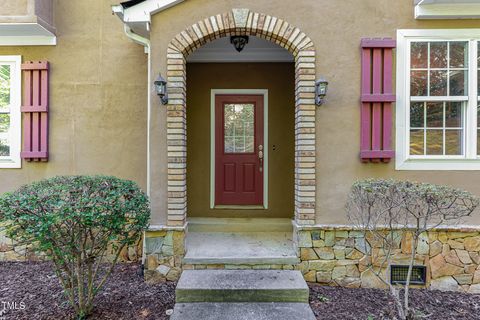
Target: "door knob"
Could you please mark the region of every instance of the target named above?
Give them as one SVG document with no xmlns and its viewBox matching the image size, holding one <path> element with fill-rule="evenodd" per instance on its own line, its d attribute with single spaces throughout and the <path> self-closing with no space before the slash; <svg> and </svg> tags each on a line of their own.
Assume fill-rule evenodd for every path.
<svg viewBox="0 0 480 320">
<path fill-rule="evenodd" d="M 259 150 L 258 155 L 260 162 L 259 171 L 262 172 L 263 170 L 263 156 L 264 158 L 263 149 L 263 145 L 259 145 L 258 148 Z"/>
</svg>

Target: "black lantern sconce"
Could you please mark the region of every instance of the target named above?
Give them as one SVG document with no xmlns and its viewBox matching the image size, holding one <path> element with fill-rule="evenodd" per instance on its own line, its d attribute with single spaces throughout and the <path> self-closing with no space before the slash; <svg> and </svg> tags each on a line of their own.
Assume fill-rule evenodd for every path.
<svg viewBox="0 0 480 320">
<path fill-rule="evenodd" d="M 155 89 L 157 94 L 160 98 L 161 103 L 165 106 L 168 102 L 167 87 L 167 82 L 159 73 L 159 75 L 155 81 L 154 82 Z"/>
<path fill-rule="evenodd" d="M 230 39 L 230 41 L 238 52 L 241 52 L 244 48 L 247 43 L 248 43 L 249 39 L 249 37 L 247 36 L 231 36 Z"/>
<path fill-rule="evenodd" d="M 316 97 L 315 99 L 316 105 L 320 106 L 321 105 L 324 103 L 326 94 L 328 89 L 328 81 L 323 78 L 320 78 L 320 79 L 316 81 Z"/>
</svg>

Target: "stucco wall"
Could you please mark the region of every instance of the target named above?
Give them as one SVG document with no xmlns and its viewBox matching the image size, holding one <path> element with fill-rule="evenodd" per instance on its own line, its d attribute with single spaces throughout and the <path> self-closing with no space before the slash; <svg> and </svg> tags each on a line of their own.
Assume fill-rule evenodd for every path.
<svg viewBox="0 0 480 320">
<path fill-rule="evenodd" d="M 55 1 L 55 12 L 58 42 L 57 46 L 15 47 L 0 47 L 0 55 L 22 55 L 22 61 L 46 59 L 51 62 L 50 103 L 50 160 L 46 163 L 24 162 L 21 169 L 0 169 L 0 193 L 14 189 L 23 184 L 46 177 L 64 174 L 107 174 L 133 180 L 139 183 L 142 188 L 146 188 L 146 177 L 147 71 L 147 58 L 142 47 L 131 42 L 123 33 L 122 23 L 111 12 L 110 6 L 118 1 L 82 0 L 84 1 Z"/>
<path fill-rule="evenodd" d="M 187 114 L 188 121 L 187 142 L 187 166 L 188 216 L 207 217 L 272 217 L 293 218 L 294 212 L 293 202 L 294 174 L 294 65 L 290 63 L 258 63 L 216 64 L 187 64 L 187 99 L 188 103 Z M 210 93 L 211 89 L 268 89 L 268 126 L 269 152 L 269 201 L 267 210 L 210 210 L 210 109 L 211 105 Z"/>
<path fill-rule="evenodd" d="M 0 16 L 14 16 L 27 15 L 28 13 L 28 0 L 1 0 L 0 3 Z"/>
<path fill-rule="evenodd" d="M 422 21 L 413 19 L 413 1 L 346 0 L 342 1 L 316 0 L 281 1 L 281 5 L 274 1 L 236 0 L 227 1 L 217 0 L 189 0 L 158 14 L 153 17 L 151 37 L 153 57 L 152 62 L 152 79 L 159 72 L 166 74 L 166 52 L 168 44 L 175 35 L 199 20 L 237 8 L 247 8 L 256 12 L 266 13 L 281 18 L 298 27 L 312 39 L 316 47 L 317 59 L 317 76 L 324 75 L 330 82 L 327 103 L 319 107 L 317 115 L 317 209 L 316 222 L 320 224 L 342 224 L 347 222 L 344 210 L 345 199 L 352 183 L 357 179 L 368 177 L 387 177 L 416 180 L 442 184 L 447 184 L 466 189 L 480 195 L 479 172 L 463 171 L 395 171 L 393 161 L 389 164 L 362 164 L 358 158 L 360 123 L 359 103 L 360 89 L 360 38 L 365 37 L 396 37 L 396 29 L 411 28 L 480 28 L 479 20 L 448 20 Z M 154 98 L 152 108 L 151 142 L 152 150 L 152 184 L 155 220 L 160 223 L 165 221 L 166 209 L 166 135 L 165 110 Z M 469 223 L 480 224 L 480 213 Z"/>
</svg>

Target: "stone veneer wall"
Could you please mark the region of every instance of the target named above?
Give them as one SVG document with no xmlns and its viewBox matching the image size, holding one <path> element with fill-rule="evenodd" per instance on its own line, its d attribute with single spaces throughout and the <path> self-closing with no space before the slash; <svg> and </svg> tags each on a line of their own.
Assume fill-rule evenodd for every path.
<svg viewBox="0 0 480 320">
<path fill-rule="evenodd" d="M 301 260 L 299 267 L 307 281 L 329 285 L 349 287 L 384 287 L 384 285 L 371 271 L 367 269 L 365 251 L 367 246 L 372 246 L 374 250 L 380 250 L 380 245 L 368 237 L 365 240 L 363 232 L 340 229 L 310 229 L 298 231 L 296 240 Z M 416 255 L 416 264 L 427 266 L 427 287 L 433 289 L 460 291 L 472 293 L 480 293 L 480 231 L 462 230 L 436 230 L 423 235 L 419 242 Z M 410 257 L 411 251 L 411 233 L 398 231 L 397 247 L 394 251 L 393 263 L 398 264 L 406 264 Z M 373 264 L 377 267 L 381 266 Z"/>
<path fill-rule="evenodd" d="M 0 261 L 37 261 L 48 260 L 44 253 L 34 251 L 30 245 L 20 245 L 11 239 L 7 237 L 2 229 L 3 225 L 0 223 Z M 136 245 L 125 247 L 120 254 L 119 262 L 136 262 L 140 261 L 142 254 L 142 241 L 139 241 Z M 112 255 L 108 255 L 107 258 L 112 258 Z"/>
<path fill-rule="evenodd" d="M 167 280 L 177 280 L 181 274 L 182 268 L 182 260 L 185 254 L 185 230 L 161 230 L 159 231 L 149 231 L 145 233 L 145 280 L 149 282 L 157 282 Z"/>
</svg>

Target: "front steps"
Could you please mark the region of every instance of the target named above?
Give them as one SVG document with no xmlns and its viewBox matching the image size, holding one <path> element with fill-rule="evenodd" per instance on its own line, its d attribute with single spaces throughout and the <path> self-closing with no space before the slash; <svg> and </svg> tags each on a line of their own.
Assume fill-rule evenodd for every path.
<svg viewBox="0 0 480 320">
<path fill-rule="evenodd" d="M 305 303 L 179 303 L 175 305 L 175 310 L 170 320 L 271 320 L 316 320 L 309 305 Z"/>
<path fill-rule="evenodd" d="M 314 315 L 308 304 L 309 289 L 300 272 L 287 270 L 185 270 L 178 283 L 176 291 L 176 303 L 171 320 L 188 320 L 192 319 L 213 320 L 227 319 L 236 320 L 296 320 L 315 320 Z"/>
<path fill-rule="evenodd" d="M 177 285 L 176 292 L 176 302 L 292 302 L 294 303 L 299 302 L 308 303 L 309 289 L 303 277 L 299 271 L 275 270 L 185 270 L 182 275 Z"/>
<path fill-rule="evenodd" d="M 258 219 L 226 218 L 222 219 L 216 218 L 191 218 L 188 223 L 188 232 L 186 238 L 186 254 L 183 261 L 185 265 L 191 265 L 194 270 L 197 265 L 221 265 L 225 268 L 233 269 L 237 266 L 262 266 L 268 269 L 270 265 L 294 265 L 299 263 L 292 240 L 293 232 L 291 220 L 287 219 Z"/>
</svg>

